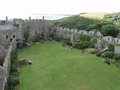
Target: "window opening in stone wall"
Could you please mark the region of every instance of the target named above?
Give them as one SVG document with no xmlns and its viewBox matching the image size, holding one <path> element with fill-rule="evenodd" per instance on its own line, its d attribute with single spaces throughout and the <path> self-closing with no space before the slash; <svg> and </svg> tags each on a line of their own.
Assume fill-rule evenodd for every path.
<svg viewBox="0 0 120 90">
<path fill-rule="evenodd" d="M 6 35 L 6 39 L 8 39 L 8 35 Z"/>
</svg>

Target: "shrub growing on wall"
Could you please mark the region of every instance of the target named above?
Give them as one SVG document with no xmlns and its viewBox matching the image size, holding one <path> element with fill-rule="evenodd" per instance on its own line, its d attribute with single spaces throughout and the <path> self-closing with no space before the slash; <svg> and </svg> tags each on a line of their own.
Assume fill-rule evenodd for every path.
<svg viewBox="0 0 120 90">
<path fill-rule="evenodd" d="M 37 34 L 33 41 L 34 42 L 39 42 L 44 41 L 43 34 Z"/>
<path fill-rule="evenodd" d="M 92 38 L 90 41 L 94 44 L 96 44 L 97 43 L 97 39 L 96 38 Z"/>
<path fill-rule="evenodd" d="M 17 59 L 17 51 L 13 51 L 15 52 L 11 52 L 11 59 L 12 61 Z"/>
<path fill-rule="evenodd" d="M 101 56 L 101 52 L 99 50 L 96 54 L 96 56 L 100 57 Z"/>
<path fill-rule="evenodd" d="M 90 36 L 86 35 L 80 35 L 80 41 L 88 41 L 89 43 L 90 39 Z"/>
<path fill-rule="evenodd" d="M 57 35 L 54 35 L 54 40 L 59 41 L 61 40 L 61 37 Z"/>
<path fill-rule="evenodd" d="M 104 58 L 113 58 L 114 57 L 114 53 L 111 51 L 107 51 L 103 53 L 102 56 Z"/>
<path fill-rule="evenodd" d="M 20 82 L 19 83 L 19 78 L 15 76 L 11 75 L 10 74 L 8 82 L 9 86 L 10 89 L 14 90 L 14 87 L 18 85 Z"/>
<path fill-rule="evenodd" d="M 108 50 L 110 51 L 114 51 L 114 45 L 113 44 L 109 44 Z"/>
<path fill-rule="evenodd" d="M 88 48 L 90 44 L 90 42 L 84 41 L 85 42 L 81 41 L 79 43 L 78 41 L 75 45 L 75 48 L 82 49 Z"/>
<path fill-rule="evenodd" d="M 63 38 L 63 43 L 67 44 L 65 45 L 70 45 L 71 46 L 72 45 L 69 39 L 65 38 Z"/>
<path fill-rule="evenodd" d="M 11 52 L 11 63 L 10 74 L 8 80 L 8 90 L 15 90 L 15 87 L 20 83 L 19 78 L 19 73 L 18 68 L 16 64 L 17 58 L 17 51 L 13 52 Z"/>
</svg>

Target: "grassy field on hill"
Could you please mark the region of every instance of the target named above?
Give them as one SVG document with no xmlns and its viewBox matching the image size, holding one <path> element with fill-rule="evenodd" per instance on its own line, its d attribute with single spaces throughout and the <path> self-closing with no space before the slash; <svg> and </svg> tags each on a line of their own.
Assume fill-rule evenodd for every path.
<svg viewBox="0 0 120 90">
<path fill-rule="evenodd" d="M 24 58 L 32 60 L 32 65 L 27 65 L 21 68 L 20 69 L 20 83 L 19 90 L 120 90 L 120 69 L 112 65 L 108 65 L 104 63 L 103 62 L 101 58 L 96 57 L 96 56 L 83 53 L 82 54 L 80 50 L 73 49 L 73 51 L 66 47 L 62 47 L 61 44 L 62 43 L 54 42 L 43 42 L 45 43 L 35 44 L 30 47 L 25 48 L 20 50 L 18 50 L 18 57 L 20 58 Z"/>
<path fill-rule="evenodd" d="M 81 14 L 79 15 L 87 18 L 98 19 L 100 20 L 103 19 L 106 14 L 110 14 L 108 13 L 83 13 L 85 14 Z"/>
</svg>

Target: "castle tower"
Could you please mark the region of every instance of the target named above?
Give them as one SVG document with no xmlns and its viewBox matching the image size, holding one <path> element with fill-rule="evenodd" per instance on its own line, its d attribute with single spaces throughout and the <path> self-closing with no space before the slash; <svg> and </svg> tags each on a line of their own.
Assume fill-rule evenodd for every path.
<svg viewBox="0 0 120 90">
<path fill-rule="evenodd" d="M 43 15 L 42 20 L 44 20 L 44 16 Z"/>
<path fill-rule="evenodd" d="M 29 20 L 31 20 L 31 17 L 29 17 Z"/>
<path fill-rule="evenodd" d="M 8 16 L 6 16 L 6 23 L 8 23 Z"/>
</svg>

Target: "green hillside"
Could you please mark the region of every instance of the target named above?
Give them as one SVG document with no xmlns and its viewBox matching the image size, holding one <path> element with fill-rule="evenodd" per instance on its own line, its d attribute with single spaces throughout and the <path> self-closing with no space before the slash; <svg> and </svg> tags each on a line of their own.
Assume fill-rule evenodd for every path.
<svg viewBox="0 0 120 90">
<path fill-rule="evenodd" d="M 99 20 L 92 19 L 83 17 L 78 15 L 73 15 L 75 16 L 72 16 L 65 18 L 60 19 L 56 21 L 55 20 L 55 25 L 57 25 L 63 27 L 73 28 L 82 29 L 89 29 L 88 26 L 90 26 L 92 24 L 99 23 Z"/>
<path fill-rule="evenodd" d="M 103 12 L 99 13 L 92 12 L 90 13 L 82 13 L 79 15 L 87 18 L 98 19 L 100 20 L 103 19 L 105 15 L 110 14 L 110 13 Z"/>
<path fill-rule="evenodd" d="M 109 17 L 111 16 L 108 17 L 109 14 L 105 14 L 107 15 L 103 14 L 105 15 L 104 19 L 96 19 L 88 18 L 78 15 L 71 16 L 66 18 L 64 18 L 54 21 L 54 24 L 61 27 L 66 27 L 71 29 L 71 28 L 80 30 L 84 30 L 91 31 L 91 30 L 100 31 L 103 35 L 107 36 L 111 36 L 116 37 L 120 30 L 120 27 L 118 26 L 120 23 L 120 17 L 119 19 L 117 15 L 115 18 L 115 16 L 112 18 Z M 113 15 L 115 14 L 111 14 L 109 15 Z M 113 23 L 116 22 L 118 24 Z M 84 13 L 83 15 L 85 15 Z M 117 20 L 116 18 L 117 16 Z M 101 15 L 102 17 L 102 14 Z M 114 19 L 114 22 L 113 21 Z"/>
</svg>

